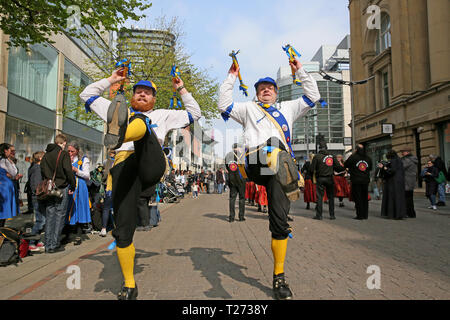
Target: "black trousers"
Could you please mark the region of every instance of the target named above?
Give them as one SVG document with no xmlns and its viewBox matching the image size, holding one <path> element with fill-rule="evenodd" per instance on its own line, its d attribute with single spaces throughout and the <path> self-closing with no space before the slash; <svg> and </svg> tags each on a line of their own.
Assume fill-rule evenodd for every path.
<svg viewBox="0 0 450 320">
<path fill-rule="evenodd" d="M 324 191 L 326 190 L 327 195 L 329 204 L 329 213 L 330 217 L 334 217 L 334 181 L 332 176 L 327 177 L 318 177 L 316 185 L 317 197 L 317 202 L 315 210 L 317 217 L 322 217 L 323 209 L 323 203 Z"/>
<path fill-rule="evenodd" d="M 236 219 L 235 218 L 235 204 L 238 193 L 239 195 L 239 219 L 244 218 L 245 210 L 245 184 L 243 183 L 244 184 L 233 185 L 235 184 L 230 184 L 230 188 L 229 209 L 229 218 L 232 220 Z"/>
<path fill-rule="evenodd" d="M 406 213 L 408 217 L 414 218 L 416 217 L 416 213 L 414 208 L 413 195 L 413 190 L 409 191 L 405 191 L 406 209 Z"/>
<path fill-rule="evenodd" d="M 352 193 L 352 197 L 355 203 L 356 208 L 356 212 L 357 218 L 364 219 L 368 219 L 368 184 L 354 184 L 352 183 L 351 189 Z"/>
<path fill-rule="evenodd" d="M 247 161 L 248 165 L 246 171 L 249 179 L 259 185 L 262 185 L 266 187 L 268 202 L 269 228 L 272 234 L 272 238 L 278 240 L 282 240 L 286 239 L 291 231 L 290 225 L 288 224 L 287 219 L 290 209 L 290 202 L 282 188 L 281 184 L 276 180 L 275 175 L 267 175 L 268 172 L 266 163 L 266 159 L 259 158 L 265 156 L 262 152 L 256 152 L 249 155 L 254 159 L 247 157 Z M 276 146 L 284 150 L 284 147 L 281 142 Z M 271 146 L 275 146 L 272 142 Z M 249 152 L 253 151 L 251 148 Z"/>
<path fill-rule="evenodd" d="M 157 183 L 163 175 L 165 171 L 166 163 L 164 155 L 156 135 L 153 130 L 147 132 L 143 138 L 134 142 L 135 152 L 125 160 L 118 164 L 113 166 L 110 172 L 112 176 L 112 198 L 114 213 L 114 219 L 116 226 L 112 233 L 113 237 L 115 238 L 117 247 L 122 248 L 128 247 L 132 243 L 137 221 L 138 209 L 138 201 L 141 194 L 142 190 L 146 190 Z M 145 121 L 146 117 L 140 113 L 130 118 L 130 122 L 137 118 L 139 118 Z"/>
</svg>

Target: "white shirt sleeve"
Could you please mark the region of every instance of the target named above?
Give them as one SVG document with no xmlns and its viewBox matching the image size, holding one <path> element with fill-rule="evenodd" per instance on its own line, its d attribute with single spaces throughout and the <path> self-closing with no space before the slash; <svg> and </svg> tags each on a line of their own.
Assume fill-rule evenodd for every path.
<svg viewBox="0 0 450 320">
<path fill-rule="evenodd" d="M 187 94 L 181 95 L 181 98 L 186 109 L 187 110 L 165 110 L 167 131 L 174 129 L 183 128 L 190 124 L 190 120 L 188 115 L 188 111 L 191 115 L 193 121 L 198 120 L 201 116 L 201 112 L 200 107 L 197 102 L 190 93 L 185 93 Z"/>
<path fill-rule="evenodd" d="M 103 92 L 110 87 L 111 84 L 106 78 L 99 81 L 93 83 L 89 85 L 84 89 L 80 95 L 80 98 L 85 102 L 90 98 L 94 96 L 101 96 L 95 100 L 90 106 L 91 110 L 97 114 L 102 120 L 107 121 L 107 112 L 111 101 L 107 99 L 102 97 Z"/>
<path fill-rule="evenodd" d="M 227 77 L 220 87 L 219 92 L 218 107 L 221 113 L 225 112 L 232 104 L 233 106 L 230 113 L 230 117 L 234 120 L 241 124 L 244 124 L 246 116 L 246 110 L 245 103 L 233 103 L 233 90 L 234 84 L 237 78 L 234 74 L 229 73 Z"/>
<path fill-rule="evenodd" d="M 79 170 L 77 174 L 77 176 L 83 179 L 88 180 L 90 179 L 90 162 L 89 158 L 85 157 L 83 157 L 83 159 L 82 170 Z"/>
<path fill-rule="evenodd" d="M 302 83 L 303 90 L 305 95 L 314 103 L 315 103 L 320 99 L 320 95 L 317 84 L 314 78 L 305 71 L 303 67 L 298 70 L 296 74 L 298 78 Z M 292 112 L 293 118 L 294 121 L 301 116 L 307 113 L 311 108 L 305 101 L 302 96 L 296 100 L 288 101 L 282 103 L 286 108 L 288 110 Z"/>
<path fill-rule="evenodd" d="M 2 158 L 0 161 L 0 167 L 7 171 L 7 173 L 11 175 L 14 178 L 17 174 L 17 170 L 16 166 L 7 159 L 6 158 Z"/>
</svg>

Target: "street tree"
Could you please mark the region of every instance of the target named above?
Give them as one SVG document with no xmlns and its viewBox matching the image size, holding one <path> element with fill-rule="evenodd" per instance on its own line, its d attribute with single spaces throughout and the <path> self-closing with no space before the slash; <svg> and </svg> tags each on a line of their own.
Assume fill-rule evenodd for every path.
<svg viewBox="0 0 450 320">
<path fill-rule="evenodd" d="M 10 46 L 28 47 L 28 45 L 39 43 L 53 43 L 51 37 L 58 33 L 63 32 L 70 36 L 77 37 L 82 37 L 87 36 L 80 32 L 80 26 L 89 25 L 98 30 L 113 31 L 118 31 L 121 25 L 128 20 L 137 21 L 146 16 L 137 14 L 136 12 L 142 12 L 151 7 L 151 3 L 144 0 L 103 0 L 99 1 L 69 0 L 50 1 L 46 0 L 0 0 L 0 28 L 5 33 L 11 36 L 7 44 Z"/>
</svg>

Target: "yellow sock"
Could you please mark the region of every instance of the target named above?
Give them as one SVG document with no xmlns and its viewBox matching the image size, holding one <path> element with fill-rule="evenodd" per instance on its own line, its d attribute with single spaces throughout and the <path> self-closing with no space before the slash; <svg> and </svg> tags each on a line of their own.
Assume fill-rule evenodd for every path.
<svg viewBox="0 0 450 320">
<path fill-rule="evenodd" d="M 277 240 L 272 238 L 271 246 L 273 254 L 274 260 L 274 275 L 278 275 L 279 274 L 284 273 L 284 264 L 287 248 L 288 239 L 287 238 L 283 240 Z"/>
<path fill-rule="evenodd" d="M 124 277 L 125 283 L 125 287 L 131 288 L 135 288 L 134 271 L 134 266 L 135 248 L 133 242 L 131 245 L 125 248 L 121 248 L 117 247 L 117 254 L 122 271 Z"/>
<path fill-rule="evenodd" d="M 125 142 L 135 141 L 139 140 L 144 137 L 145 134 L 147 130 L 147 127 L 145 123 L 142 119 L 135 119 L 128 125 L 125 136 Z"/>
</svg>

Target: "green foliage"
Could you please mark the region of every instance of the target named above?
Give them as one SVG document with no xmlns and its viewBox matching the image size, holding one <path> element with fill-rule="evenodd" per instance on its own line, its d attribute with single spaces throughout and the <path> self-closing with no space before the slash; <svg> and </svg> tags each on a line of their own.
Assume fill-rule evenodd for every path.
<svg viewBox="0 0 450 320">
<path fill-rule="evenodd" d="M 12 37 L 7 45 L 26 47 L 30 44 L 43 43 L 53 43 L 50 37 L 55 34 L 62 31 L 69 35 L 74 37 L 81 36 L 76 28 L 69 29 L 71 22 L 74 18 L 78 18 L 79 25 L 90 25 L 98 30 L 114 31 L 118 31 L 120 25 L 129 19 L 137 21 L 146 15 L 138 15 L 134 12 L 141 12 L 151 7 L 151 3 L 143 0 L 97 0 L 93 1 L 77 0 L 60 0 L 56 1 L 40 0 L 0 0 L 0 29 Z"/>
<path fill-rule="evenodd" d="M 125 93 L 127 100 L 131 100 L 133 84 L 140 80 L 152 80 L 157 86 L 156 104 L 154 109 L 168 109 L 173 93 L 172 79 L 170 72 L 174 62 L 181 72 L 180 76 L 184 83 L 185 88 L 190 92 L 199 104 L 202 111 L 202 116 L 209 120 L 218 116 L 217 105 L 218 83 L 209 76 L 206 70 L 202 70 L 194 66 L 190 61 L 190 57 L 184 53 L 184 49 L 180 40 L 181 35 L 180 28 L 176 18 L 169 21 L 162 17 L 152 29 L 165 30 L 160 32 L 162 42 L 170 45 L 157 45 L 153 47 L 148 42 L 149 38 L 144 35 L 140 37 L 135 41 L 128 39 L 119 39 L 117 48 L 111 48 L 111 55 L 116 58 L 102 57 L 102 61 L 92 61 L 97 65 L 107 65 L 108 72 L 98 68 L 88 70 L 88 75 L 95 81 L 109 77 L 116 68 L 115 63 L 120 60 L 126 58 L 130 59 L 132 72 L 129 84 L 125 86 Z M 70 101 L 68 100 L 63 111 L 64 115 L 75 114 L 82 122 L 98 123 L 98 118 L 94 113 L 85 114 L 84 105 L 80 99 Z M 77 98 L 84 87 L 80 88 L 66 81 L 66 86 Z M 177 92 L 177 98 L 181 100 L 180 96 Z"/>
</svg>

